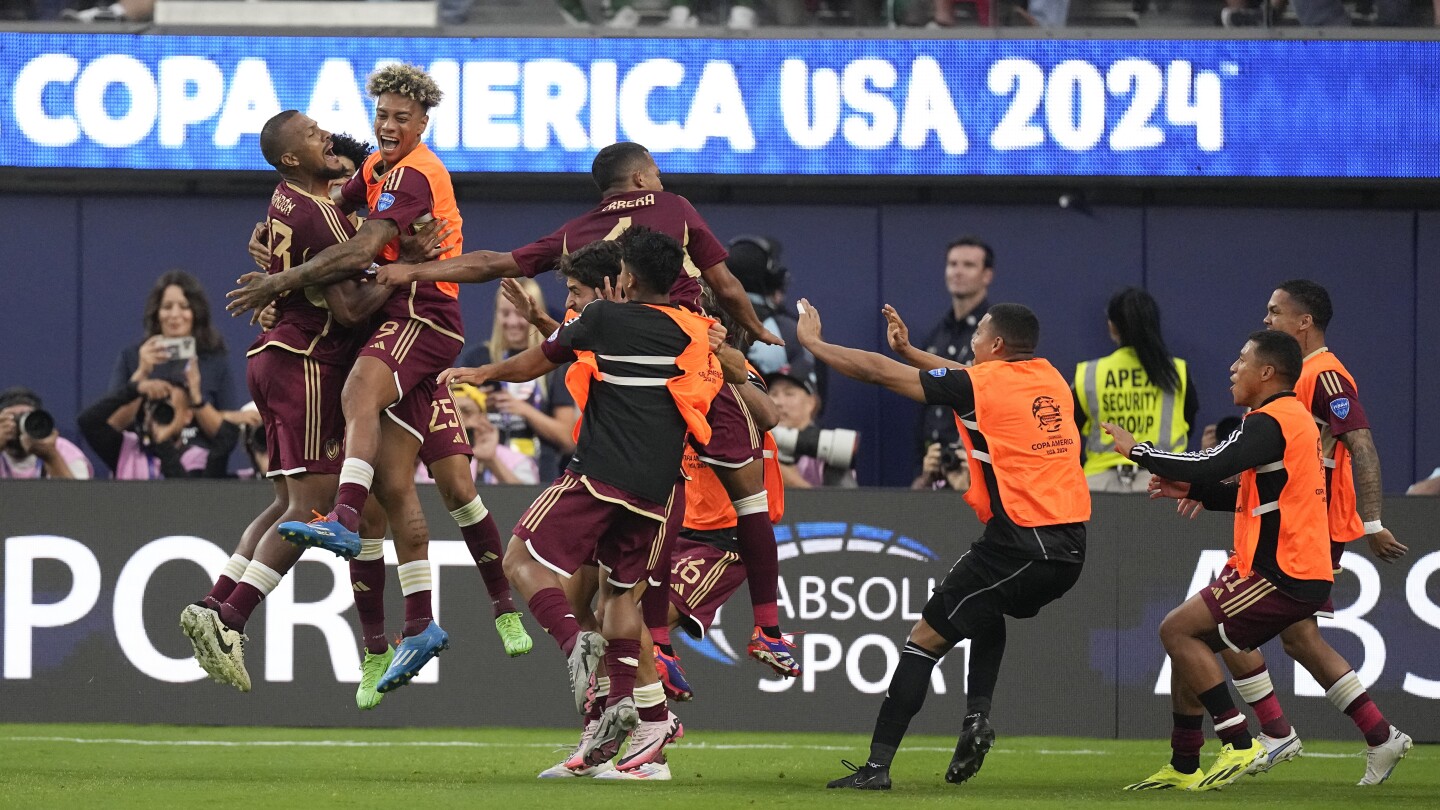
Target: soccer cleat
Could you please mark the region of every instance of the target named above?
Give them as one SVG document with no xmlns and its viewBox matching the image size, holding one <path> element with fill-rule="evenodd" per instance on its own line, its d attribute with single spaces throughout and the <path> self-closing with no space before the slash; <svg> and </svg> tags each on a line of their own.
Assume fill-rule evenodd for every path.
<svg viewBox="0 0 1440 810">
<path fill-rule="evenodd" d="M 1263 746 L 1252 743 L 1251 747 L 1246 749 L 1237 749 L 1231 744 L 1225 744 L 1216 758 L 1208 774 L 1188 790 L 1201 791 L 1216 790 L 1230 784 L 1247 773 L 1249 769 L 1256 759 L 1266 756 Z"/>
<path fill-rule="evenodd" d="M 594 775 L 596 779 L 613 780 L 637 780 L 670 781 L 672 777 L 668 764 L 663 757 L 659 760 L 637 766 L 632 769 L 625 770 L 614 768 Z"/>
<path fill-rule="evenodd" d="M 649 722 L 641 721 L 630 735 L 627 751 L 615 764 L 618 771 L 634 770 L 648 764 L 665 761 L 664 749 L 670 742 L 682 738 L 684 734 L 683 725 L 674 713 L 670 712 L 665 720 Z"/>
<path fill-rule="evenodd" d="M 850 775 L 830 781 L 826 784 L 827 789 L 848 788 L 862 790 L 890 790 L 892 786 L 888 766 L 875 765 L 868 762 L 859 768 L 847 760 L 841 760 L 841 764 L 851 771 Z"/>
<path fill-rule="evenodd" d="M 658 645 L 654 646 L 654 655 L 660 680 L 668 699 L 683 702 L 692 700 L 694 696 L 693 689 L 689 684 L 678 656 L 666 655 Z"/>
<path fill-rule="evenodd" d="M 614 766 L 610 761 L 594 767 L 585 766 L 581 753 L 599 728 L 600 720 L 595 719 L 587 722 L 579 743 L 565 760 L 541 772 L 538 778 L 544 779 L 595 776 L 613 770 Z"/>
<path fill-rule="evenodd" d="M 216 612 L 200 603 L 195 603 L 186 606 L 182 611 L 180 618 L 180 626 L 192 645 L 193 655 L 195 659 L 216 683 L 227 683 L 224 679 L 214 674 L 210 674 L 212 667 L 205 664 L 206 649 L 201 643 L 201 635 L 208 620 L 205 614 Z"/>
<path fill-rule="evenodd" d="M 782 634 L 779 638 L 768 637 L 760 627 L 756 625 L 747 649 L 749 655 L 770 667 L 782 677 L 794 678 L 801 674 L 801 667 L 788 650 L 795 648 L 795 644 Z"/>
<path fill-rule="evenodd" d="M 1198 769 L 1194 772 L 1188 774 L 1180 772 L 1168 763 L 1156 773 L 1139 782 L 1125 786 L 1124 790 L 1132 791 L 1180 789 L 1184 790 L 1194 790 L 1206 776 L 1204 771 Z"/>
<path fill-rule="evenodd" d="M 244 646 L 249 637 L 224 625 L 217 612 L 205 610 L 200 614 L 197 628 L 192 640 L 197 652 L 197 660 L 212 679 L 235 686 L 240 692 L 250 692 L 251 681 L 244 663 Z"/>
<path fill-rule="evenodd" d="M 319 548 L 332 552 L 343 559 L 351 560 L 361 552 L 361 540 L 358 533 L 345 528 L 332 513 L 324 516 L 315 513 L 315 518 L 308 522 L 290 521 L 279 524 L 278 532 L 286 540 L 299 546 Z"/>
<path fill-rule="evenodd" d="M 533 647 L 533 641 L 526 631 L 521 620 L 521 615 L 517 610 L 502 614 L 495 619 L 495 625 L 504 647 L 506 654 L 511 657 L 517 657 L 529 653 Z"/>
<path fill-rule="evenodd" d="M 967 716 L 964 721 L 962 733 L 958 741 L 954 754 L 945 774 L 945 781 L 955 784 L 960 784 L 975 776 L 981 768 L 986 755 L 994 745 L 996 734 L 985 713 L 977 712 Z"/>
<path fill-rule="evenodd" d="M 1291 732 L 1283 737 L 1274 737 L 1261 733 L 1254 738 L 1255 742 L 1264 749 L 1264 754 L 1256 759 L 1247 770 L 1247 774 L 1254 775 L 1266 772 L 1276 765 L 1293 759 L 1303 754 L 1303 747 L 1296 731 L 1292 727 Z"/>
<path fill-rule="evenodd" d="M 593 737 L 581 751 L 580 755 L 585 765 L 593 767 L 614 759 L 630 732 L 639 725 L 638 711 L 631 696 L 625 696 L 605 710 L 600 719 L 598 727 Z"/>
<path fill-rule="evenodd" d="M 366 650 L 361 665 L 362 676 L 355 697 L 357 707 L 362 710 L 369 710 L 375 708 L 385 695 L 377 690 L 377 686 L 382 676 L 386 673 L 395 655 L 395 648 L 387 646 L 387 650 L 380 654 L 374 654 Z"/>
<path fill-rule="evenodd" d="M 429 661 L 443 651 L 449 648 L 448 635 L 437 623 L 432 621 L 423 631 L 416 635 L 404 638 L 395 649 L 393 659 L 375 688 L 381 693 L 388 693 L 410 682 Z"/>
<path fill-rule="evenodd" d="M 1389 739 L 1380 745 L 1369 747 L 1366 754 L 1367 764 L 1365 775 L 1357 785 L 1364 786 L 1381 784 L 1388 779 L 1397 764 L 1403 759 L 1413 746 L 1412 738 L 1391 725 Z"/>
<path fill-rule="evenodd" d="M 587 694 L 593 677 L 603 658 L 606 641 L 600 634 L 592 631 L 582 631 L 577 637 L 567 662 L 576 711 L 583 714 L 587 700 Z"/>
</svg>

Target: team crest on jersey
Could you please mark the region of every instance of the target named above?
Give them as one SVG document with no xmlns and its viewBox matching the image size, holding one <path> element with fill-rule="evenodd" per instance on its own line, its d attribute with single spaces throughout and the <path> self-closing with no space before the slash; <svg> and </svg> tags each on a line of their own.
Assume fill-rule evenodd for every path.
<svg viewBox="0 0 1440 810">
<path fill-rule="evenodd" d="M 334 460 L 338 457 L 340 448 L 339 441 L 335 439 L 330 439 L 326 441 L 324 448 L 327 459 Z"/>
<path fill-rule="evenodd" d="M 928 373 L 932 376 L 938 378 L 944 377 L 948 372 L 948 368 L 944 367 L 928 370 Z"/>
<path fill-rule="evenodd" d="M 1347 397 L 1340 397 L 1332 400 L 1328 405 L 1333 415 L 1338 419 L 1343 420 L 1347 418 L 1351 408 L 1351 403 Z"/>
<path fill-rule="evenodd" d="M 385 211 L 395 203 L 395 199 L 393 194 L 387 192 L 381 194 L 377 200 L 376 209 L 378 211 Z"/>
<path fill-rule="evenodd" d="M 1063 418 L 1060 406 L 1053 398 L 1046 396 L 1041 396 L 1034 399 L 1032 403 L 1032 414 L 1037 420 L 1038 426 L 1047 432 L 1053 433 L 1059 431 L 1063 422 Z"/>
</svg>

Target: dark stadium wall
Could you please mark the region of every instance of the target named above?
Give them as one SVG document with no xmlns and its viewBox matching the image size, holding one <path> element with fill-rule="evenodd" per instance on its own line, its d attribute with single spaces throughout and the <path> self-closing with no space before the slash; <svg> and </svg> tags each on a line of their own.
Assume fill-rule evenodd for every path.
<svg viewBox="0 0 1440 810">
<path fill-rule="evenodd" d="M 1386 489 L 1395 493 L 1440 463 L 1440 439 L 1418 417 L 1440 398 L 1440 367 L 1418 347 L 1440 341 L 1440 319 L 1421 314 L 1440 310 L 1440 214 L 1399 210 L 1166 207 L 1099 207 L 1085 212 L 1038 205 L 743 205 L 712 203 L 700 207 L 721 240 L 746 232 L 772 235 L 784 242 L 784 262 L 792 271 L 791 297 L 807 296 L 822 310 L 829 338 L 874 350 L 884 345 L 880 304 L 897 305 L 919 339 L 949 306 L 943 289 L 943 245 L 955 235 L 976 234 L 993 243 L 998 260 L 991 301 L 1022 301 L 1036 310 L 1042 321 L 1041 352 L 1068 376 L 1081 359 L 1109 353 L 1102 311 L 1110 293 L 1127 284 L 1143 284 L 1159 299 L 1172 349 L 1190 361 L 1201 398 L 1201 425 L 1235 411 L 1228 394 L 1228 370 L 1247 332 L 1260 327 L 1265 303 L 1276 282 L 1301 275 L 1327 284 L 1338 303 L 1328 342 L 1356 375 L 1382 454 Z M 8 244 L 26 246 L 6 277 L 7 317 L 0 320 L 6 358 L 0 384 L 27 383 L 39 389 L 67 435 L 75 439 L 74 415 L 103 393 L 118 351 L 139 339 L 142 302 L 155 277 L 170 268 L 186 268 L 202 279 L 228 342 L 237 393 L 244 394 L 243 352 L 254 336 L 246 321 L 223 316 L 224 294 L 250 266 L 243 244 L 265 201 L 226 197 L 29 196 L 0 194 L 0 231 Z M 863 484 L 904 485 L 916 471 L 915 405 L 875 389 L 838 378 L 832 381 L 823 423 L 861 430 L 860 479 Z M 466 198 L 466 247 L 507 250 L 542 235 L 583 207 L 574 203 L 508 203 Z M 465 288 L 462 299 L 472 344 L 489 338 L 494 287 Z M 551 278 L 542 278 L 552 310 L 561 306 L 561 287 Z"/>
</svg>

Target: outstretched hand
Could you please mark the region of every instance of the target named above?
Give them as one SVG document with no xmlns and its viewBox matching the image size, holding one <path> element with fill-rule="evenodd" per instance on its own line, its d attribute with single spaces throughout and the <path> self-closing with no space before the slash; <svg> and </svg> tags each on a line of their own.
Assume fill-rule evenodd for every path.
<svg viewBox="0 0 1440 810">
<path fill-rule="evenodd" d="M 376 271 L 376 281 L 381 284 L 389 286 L 404 286 L 410 284 L 413 279 L 413 272 L 415 265 L 399 262 L 380 266 Z"/>
<path fill-rule="evenodd" d="M 229 301 L 226 306 L 226 310 L 233 318 L 248 312 L 262 310 L 274 300 L 276 295 L 271 283 L 269 274 L 261 272 L 250 272 L 237 279 L 238 288 L 227 293 L 226 297 Z M 252 323 L 256 320 L 252 316 Z"/>
<path fill-rule="evenodd" d="M 423 229 L 412 235 L 403 235 L 399 236 L 400 261 L 410 263 L 419 263 L 438 258 L 447 249 L 445 244 L 455 231 L 444 218 L 440 218 L 428 223 Z"/>
<path fill-rule="evenodd" d="M 1114 451 L 1129 459 L 1130 452 L 1138 443 L 1129 431 L 1115 424 L 1107 422 L 1101 422 L 1101 428 L 1115 440 Z"/>
<path fill-rule="evenodd" d="M 809 348 L 822 341 L 822 323 L 817 309 L 805 298 L 801 298 L 797 303 L 798 322 L 797 331 L 797 338 L 802 346 Z"/>
<path fill-rule="evenodd" d="M 912 348 L 908 328 L 896 309 L 888 303 L 882 307 L 882 313 L 887 325 L 886 334 L 887 342 L 892 351 L 899 355 Z"/>
<path fill-rule="evenodd" d="M 501 281 L 501 292 L 523 318 L 528 322 L 533 324 L 537 311 L 537 307 L 535 302 L 518 279 L 504 277 Z"/>
<path fill-rule="evenodd" d="M 478 386 L 490 381 L 493 370 L 493 365 L 486 365 L 478 367 L 462 367 L 445 369 L 438 376 L 438 383 L 443 386 L 450 386 L 465 383 Z"/>
</svg>

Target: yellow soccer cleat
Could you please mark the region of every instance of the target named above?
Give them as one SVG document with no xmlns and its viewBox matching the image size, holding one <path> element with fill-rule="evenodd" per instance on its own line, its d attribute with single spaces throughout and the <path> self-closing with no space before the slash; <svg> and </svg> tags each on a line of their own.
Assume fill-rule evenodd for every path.
<svg viewBox="0 0 1440 810">
<path fill-rule="evenodd" d="M 362 677 L 356 693 L 356 704 L 360 710 L 369 710 L 375 708 L 384 697 L 384 693 L 376 691 L 379 681 L 394 658 L 395 650 L 392 645 L 384 653 L 376 654 L 366 651 L 361 665 Z"/>
<path fill-rule="evenodd" d="M 1188 774 L 1177 771 L 1172 765 L 1166 764 L 1158 772 L 1141 781 L 1127 786 L 1123 789 L 1129 791 L 1177 789 L 1186 790 L 1196 789 L 1200 782 L 1206 778 L 1205 772 L 1198 769 L 1194 772 Z"/>
<path fill-rule="evenodd" d="M 1265 756 L 1265 747 L 1252 741 L 1251 747 L 1246 749 L 1235 749 L 1230 743 L 1223 746 L 1208 774 L 1199 783 L 1188 789 L 1202 791 L 1219 789 L 1235 781 L 1248 772 L 1256 760 Z"/>
</svg>

